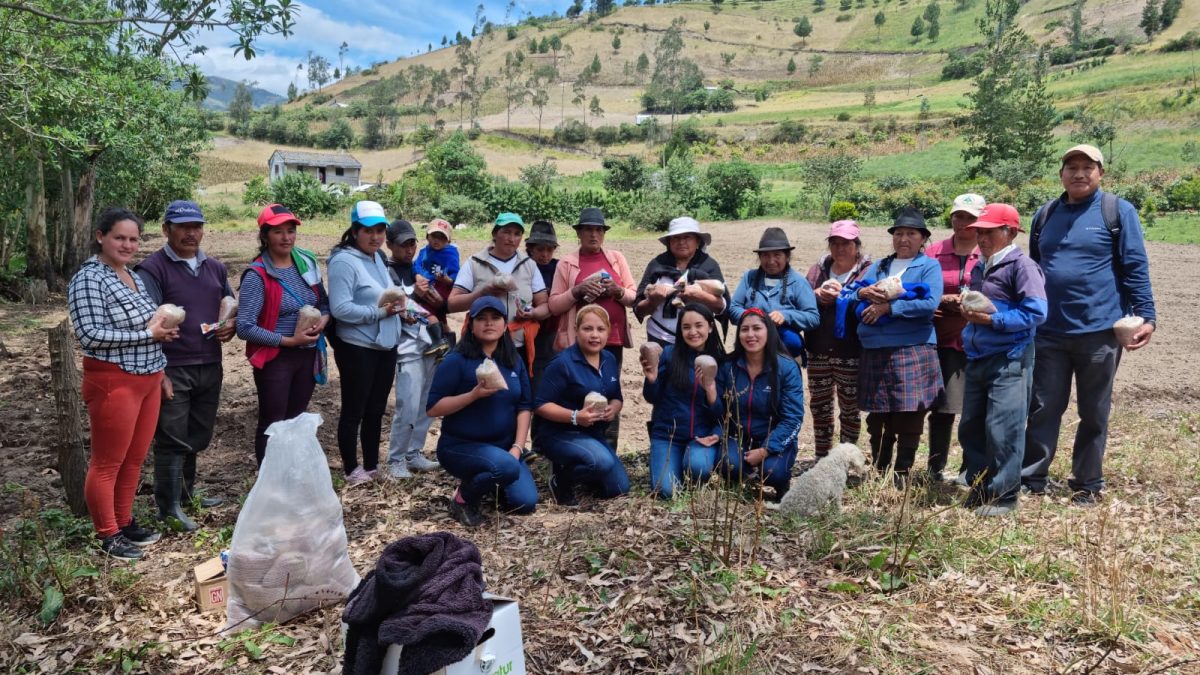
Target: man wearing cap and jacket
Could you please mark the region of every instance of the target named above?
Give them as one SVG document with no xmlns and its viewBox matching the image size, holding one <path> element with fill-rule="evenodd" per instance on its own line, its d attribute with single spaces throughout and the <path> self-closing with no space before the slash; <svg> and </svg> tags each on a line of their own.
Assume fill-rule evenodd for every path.
<svg viewBox="0 0 1200 675">
<path fill-rule="evenodd" d="M 186 309 L 185 321 L 179 326 L 179 340 L 162 344 L 168 365 L 162 382 L 163 398 L 154 444 L 154 493 L 160 521 L 176 521 L 183 530 L 194 530 L 198 526 L 182 511 L 181 504 L 191 503 L 194 493 L 197 454 L 207 448 L 212 438 L 220 397 L 223 374 L 221 348 L 235 333 L 235 321 L 229 320 L 207 336 L 201 332 L 201 324 L 217 324 L 221 299 L 233 295 L 224 264 L 201 251 L 205 220 L 199 206 L 190 201 L 178 200 L 167 205 L 162 227 L 166 242 L 163 247 L 143 260 L 135 269 L 156 304 L 172 303 Z M 201 499 L 201 506 L 218 506 L 223 499 Z"/>
<path fill-rule="evenodd" d="M 976 230 L 981 259 L 972 271 L 968 287 L 983 294 L 991 304 L 993 312 L 965 305 L 958 308 L 966 324 L 961 336 L 967 359 L 959 434 L 963 451 L 966 484 L 972 487 L 966 503 L 979 516 L 1002 516 L 1017 508 L 1025 431 L 1035 355 L 1034 339 L 1037 327 L 1045 321 L 1047 308 L 1043 271 L 1013 243 L 1021 229 L 1019 212 L 1010 205 L 993 203 L 984 208 L 969 228 Z"/>
<path fill-rule="evenodd" d="M 525 347 L 527 368 L 531 369 L 533 342 L 536 338 L 538 323 L 549 316 L 546 285 L 534 261 L 519 249 L 526 225 L 518 214 L 506 212 L 498 215 L 494 223 L 492 234 L 492 244 L 482 251 L 470 256 L 459 272 L 448 300 L 448 311 L 453 312 L 466 311 L 477 298 L 491 295 L 498 298 L 506 305 L 510 333 L 517 348 Z M 508 275 L 516 282 L 516 290 L 508 290 L 494 285 L 492 280 L 501 275 Z"/>
<path fill-rule="evenodd" d="M 1035 496 L 1045 493 L 1063 416 L 1069 403 L 1071 379 L 1075 378 L 1080 422 L 1076 431 L 1072 459 L 1072 476 L 1068 482 L 1074 504 L 1085 506 L 1099 503 L 1104 485 L 1102 467 L 1107 438 L 1112 389 L 1122 350 L 1113 332 L 1113 324 L 1127 314 L 1146 320 L 1126 349 L 1132 352 L 1148 344 L 1156 327 L 1156 315 L 1142 230 L 1135 206 L 1100 190 L 1104 160 L 1101 150 L 1089 145 L 1076 145 L 1062 154 L 1059 174 L 1065 193 L 1042 207 L 1034 217 L 1029 254 L 1044 270 L 1049 310 L 1046 322 L 1038 329 L 1032 395 L 1022 475 L 1023 490 Z"/>
</svg>

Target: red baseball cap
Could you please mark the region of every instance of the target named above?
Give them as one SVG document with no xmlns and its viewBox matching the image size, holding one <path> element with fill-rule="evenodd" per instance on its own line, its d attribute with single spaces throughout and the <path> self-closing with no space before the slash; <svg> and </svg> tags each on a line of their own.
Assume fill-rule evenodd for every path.
<svg viewBox="0 0 1200 675">
<path fill-rule="evenodd" d="M 1018 231 L 1023 232 L 1020 222 L 1020 216 L 1016 208 L 1010 205 L 999 203 L 992 203 L 983 208 L 975 222 L 968 227 L 982 229 L 990 229 L 1004 227 L 1012 228 Z"/>
<path fill-rule="evenodd" d="M 270 204 L 261 210 L 257 220 L 259 228 L 276 226 L 290 222 L 300 225 L 301 221 L 286 207 L 280 204 Z"/>
</svg>

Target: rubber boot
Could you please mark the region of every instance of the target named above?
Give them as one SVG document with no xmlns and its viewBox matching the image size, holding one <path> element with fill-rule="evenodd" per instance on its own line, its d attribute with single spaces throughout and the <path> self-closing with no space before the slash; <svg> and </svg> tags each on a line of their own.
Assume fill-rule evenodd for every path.
<svg viewBox="0 0 1200 675">
<path fill-rule="evenodd" d="M 165 457 L 155 454 L 155 499 L 158 509 L 158 519 L 172 528 L 184 531 L 194 531 L 199 527 L 182 511 L 180 502 L 183 486 L 183 457 L 175 453 Z"/>
<path fill-rule="evenodd" d="M 196 474 L 196 463 L 197 459 L 196 454 L 192 453 L 184 454 L 183 467 L 183 487 L 182 500 L 184 504 L 193 504 L 195 493 L 194 489 Z M 224 499 L 213 497 L 202 497 L 198 500 L 201 508 L 213 508 L 224 504 Z"/>
</svg>

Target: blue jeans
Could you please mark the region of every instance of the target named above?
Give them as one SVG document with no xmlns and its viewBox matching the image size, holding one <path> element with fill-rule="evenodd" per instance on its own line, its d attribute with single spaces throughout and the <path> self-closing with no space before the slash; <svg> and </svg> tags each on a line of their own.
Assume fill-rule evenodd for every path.
<svg viewBox="0 0 1200 675">
<path fill-rule="evenodd" d="M 794 444 L 789 450 L 778 454 L 768 454 L 759 466 L 759 479 L 765 485 L 774 489 L 778 496 L 782 496 L 789 488 L 792 470 L 797 456 L 797 448 Z M 721 462 L 722 472 L 729 481 L 741 482 L 745 473 L 750 465 L 746 464 L 744 454 L 746 448 L 763 447 L 762 441 L 747 439 L 745 446 L 740 438 L 730 436 L 725 439 L 725 450 Z"/>
<path fill-rule="evenodd" d="M 707 447 L 691 439 L 678 439 L 651 435 L 650 441 L 649 469 L 651 488 L 661 499 L 672 499 L 676 487 L 687 481 L 702 483 L 708 480 L 714 468 L 719 450 L 718 446 Z"/>
<path fill-rule="evenodd" d="M 464 500 L 473 505 L 478 505 L 482 497 L 500 490 L 508 510 L 515 513 L 526 514 L 534 511 L 538 498 L 536 484 L 527 465 L 511 455 L 507 450 L 487 443 L 457 439 L 444 435 L 440 438 L 437 450 L 437 459 L 446 471 L 461 480 L 461 493 Z"/>
<path fill-rule="evenodd" d="M 541 445 L 542 453 L 553 463 L 558 485 L 561 490 L 567 490 L 579 484 L 594 486 L 602 498 L 612 498 L 628 493 L 630 486 L 629 478 L 621 461 L 607 444 L 587 434 L 577 431 L 565 431 L 560 433 L 544 436 Z"/>
<path fill-rule="evenodd" d="M 1014 502 L 1018 499 L 1021 476 L 1021 468 L 1025 452 L 1025 430 L 1033 377 L 1034 346 L 1030 344 L 1020 358 L 1012 359 L 1003 353 L 968 362 L 965 371 L 965 389 L 959 426 L 959 440 L 962 447 L 967 484 L 974 486 L 979 480 L 979 487 L 973 489 L 981 502 Z"/>
<path fill-rule="evenodd" d="M 1076 430 L 1072 460 L 1072 478 L 1067 482 L 1071 490 L 1097 492 L 1104 487 L 1102 467 L 1107 437 L 1113 385 L 1121 354 L 1121 349 L 1112 331 L 1106 330 L 1091 334 L 1061 336 L 1037 335 L 1032 395 L 1025 444 L 1021 482 L 1037 492 L 1045 489 L 1050 466 L 1055 456 L 1062 418 L 1069 403 L 1071 380 L 1075 378 L 1080 423 Z"/>
</svg>

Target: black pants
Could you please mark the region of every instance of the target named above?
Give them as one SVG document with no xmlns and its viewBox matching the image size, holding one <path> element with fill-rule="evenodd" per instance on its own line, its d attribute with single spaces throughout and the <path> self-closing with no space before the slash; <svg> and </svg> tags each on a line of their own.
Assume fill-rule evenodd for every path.
<svg viewBox="0 0 1200 675">
<path fill-rule="evenodd" d="M 360 465 L 357 459 L 357 444 L 361 441 L 364 470 L 371 471 L 377 468 L 383 416 L 393 381 L 397 356 L 394 350 L 384 350 L 361 347 L 343 341 L 335 351 L 335 362 L 340 374 L 341 410 L 337 431 L 337 439 L 345 473 L 349 474 Z"/>
<path fill-rule="evenodd" d="M 609 423 L 605 435 L 605 439 L 615 453 L 619 453 L 620 414 Z M 605 346 L 605 350 L 613 355 L 616 358 L 617 376 L 620 380 L 622 371 L 624 347 L 619 345 Z"/>
<path fill-rule="evenodd" d="M 890 436 L 895 438 L 895 460 L 894 471 L 898 474 L 907 474 L 913 465 L 923 429 L 926 412 L 922 411 L 908 412 L 868 413 L 866 421 L 870 441 L 872 464 L 880 471 L 886 471 L 893 462 L 893 448 Z"/>
<path fill-rule="evenodd" d="M 207 448 L 212 438 L 220 397 L 223 375 L 222 364 L 210 364 L 166 367 L 165 374 L 173 386 L 173 399 L 163 400 L 155 436 L 154 452 L 156 457 L 176 454 L 193 455 Z"/>
</svg>

